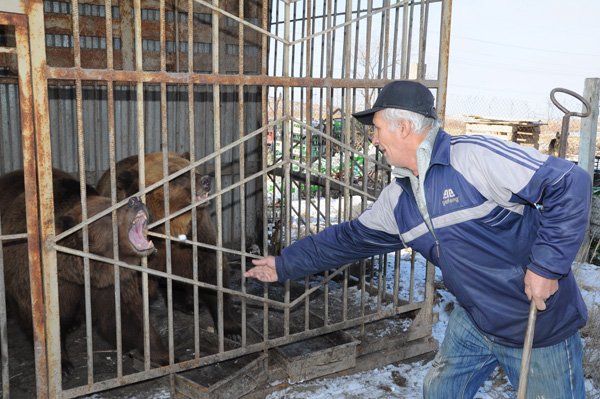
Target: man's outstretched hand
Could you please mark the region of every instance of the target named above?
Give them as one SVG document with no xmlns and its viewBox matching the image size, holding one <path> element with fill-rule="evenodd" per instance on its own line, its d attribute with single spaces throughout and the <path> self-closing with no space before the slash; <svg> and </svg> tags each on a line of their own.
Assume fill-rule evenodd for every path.
<svg viewBox="0 0 600 399">
<path fill-rule="evenodd" d="M 278 278 L 275 265 L 275 256 L 268 256 L 261 259 L 253 259 L 252 263 L 256 266 L 244 273 L 244 277 L 250 277 L 255 278 L 263 282 L 274 282 L 278 281 Z"/>
</svg>

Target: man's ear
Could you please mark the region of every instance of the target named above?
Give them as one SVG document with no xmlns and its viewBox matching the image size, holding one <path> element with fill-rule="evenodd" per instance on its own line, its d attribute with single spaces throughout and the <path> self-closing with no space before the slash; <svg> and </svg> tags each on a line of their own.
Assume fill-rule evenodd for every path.
<svg viewBox="0 0 600 399">
<path fill-rule="evenodd" d="M 406 119 L 403 118 L 398 121 L 396 131 L 397 129 L 397 133 L 399 133 L 401 138 L 405 139 L 406 138 L 412 133 L 412 124 Z"/>
</svg>

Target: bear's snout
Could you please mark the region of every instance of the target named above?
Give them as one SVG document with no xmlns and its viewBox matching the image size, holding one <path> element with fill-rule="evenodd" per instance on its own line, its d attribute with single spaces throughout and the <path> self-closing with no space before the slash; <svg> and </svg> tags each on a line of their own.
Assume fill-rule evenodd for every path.
<svg viewBox="0 0 600 399">
<path fill-rule="evenodd" d="M 209 176 L 203 176 L 201 179 L 200 184 L 208 189 L 210 189 L 212 185 L 212 178 Z"/>
<path fill-rule="evenodd" d="M 132 207 L 139 206 L 139 205 L 141 202 L 138 197 L 134 196 L 130 198 L 128 202 L 128 206 Z"/>
</svg>

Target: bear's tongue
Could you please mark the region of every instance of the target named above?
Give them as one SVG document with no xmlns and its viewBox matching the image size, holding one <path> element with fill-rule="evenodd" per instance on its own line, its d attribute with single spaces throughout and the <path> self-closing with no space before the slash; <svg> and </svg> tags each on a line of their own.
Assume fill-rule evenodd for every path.
<svg viewBox="0 0 600 399">
<path fill-rule="evenodd" d="M 147 217 L 145 213 L 141 209 L 137 214 L 132 223 L 129 230 L 128 235 L 130 241 L 134 248 L 139 251 L 142 251 L 154 248 L 153 242 L 147 240 L 144 231 L 144 227 L 146 223 Z"/>
</svg>

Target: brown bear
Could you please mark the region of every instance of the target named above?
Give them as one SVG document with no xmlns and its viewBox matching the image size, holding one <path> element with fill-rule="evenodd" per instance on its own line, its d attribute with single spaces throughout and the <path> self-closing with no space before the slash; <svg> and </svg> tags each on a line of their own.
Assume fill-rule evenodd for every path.
<svg viewBox="0 0 600 399">
<path fill-rule="evenodd" d="M 69 359 L 65 344 L 65 335 L 78 326 L 80 313 L 84 299 L 84 283 L 83 258 L 57 251 L 57 260 L 60 326 L 61 332 L 61 359 L 63 374 L 73 374 L 73 366 Z M 9 305 L 18 316 L 21 325 L 28 336 L 32 337 L 32 319 L 27 241 L 23 239 L 5 242 L 4 251 L 6 294 Z M 154 245 L 146 237 L 145 232 L 149 212 L 137 197 L 131 197 L 126 205 L 117 210 L 119 260 L 130 264 L 139 265 L 142 257 L 155 253 Z M 110 264 L 90 260 L 90 273 L 92 321 L 104 338 L 112 344 L 116 344 L 114 289 L 114 267 Z M 136 348 L 144 351 L 143 334 L 142 299 L 139 289 L 139 275 L 131 269 L 120 268 L 122 336 L 124 350 Z M 27 232 L 23 176 L 23 171 L 19 170 L 0 177 L 0 210 L 3 234 L 17 234 Z M 61 233 L 81 222 L 82 218 L 79 182 L 66 172 L 53 169 L 53 187 L 56 234 Z M 109 213 L 88 225 L 89 249 L 90 253 L 113 259 L 112 219 Z M 168 351 L 155 329 L 150 327 L 151 360 L 164 366 L 169 363 Z M 99 196 L 93 187 L 87 186 L 87 212 L 90 217 L 112 206 L 109 198 Z M 82 231 L 80 230 L 59 241 L 58 245 L 83 251 Z"/>
<path fill-rule="evenodd" d="M 179 210 L 192 205 L 192 198 L 196 201 L 201 201 L 209 195 L 212 189 L 212 177 L 196 174 L 196 192 L 192 197 L 190 173 L 184 173 L 169 182 L 169 212 L 172 214 Z M 137 156 L 131 156 L 116 163 L 117 199 L 125 198 L 138 192 L 139 188 L 138 181 L 139 174 Z M 191 279 L 193 279 L 193 247 L 183 242 L 171 241 L 171 265 L 173 274 Z M 216 231 L 210 217 L 209 202 L 205 201 L 196 206 L 197 224 L 197 241 L 216 246 Z M 217 260 L 216 251 L 198 246 L 198 280 L 217 286 Z M 145 185 L 149 186 L 164 178 L 163 153 L 145 155 Z M 164 188 L 161 186 L 146 194 L 146 202 L 152 222 L 165 216 Z M 173 282 L 173 299 L 178 310 L 189 312 L 193 309 L 192 285 Z M 239 341 L 241 332 L 240 327 L 231 314 L 229 295 L 223 295 L 223 321 L 225 337 Z M 192 213 L 188 210 L 170 221 L 170 235 L 176 237 L 183 235 L 192 240 Z M 211 314 L 216 330 L 219 316 L 216 290 L 206 289 L 199 289 L 200 297 Z M 158 251 L 156 256 L 149 260 L 149 267 L 164 272 L 166 271 L 167 259 L 166 242 L 162 239 L 153 239 Z M 168 155 L 168 175 L 173 174 L 190 165 L 189 154 L 180 155 L 171 151 Z M 109 173 L 107 170 L 97 183 L 97 190 L 103 195 L 110 195 L 110 184 Z M 222 277 L 223 287 L 230 288 L 230 271 L 226 256 L 222 256 L 223 269 Z M 157 294 L 160 281 L 154 280 L 151 294 Z M 165 231 L 164 223 L 153 230 L 164 235 Z"/>
</svg>

